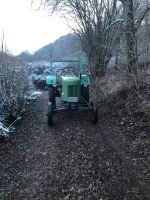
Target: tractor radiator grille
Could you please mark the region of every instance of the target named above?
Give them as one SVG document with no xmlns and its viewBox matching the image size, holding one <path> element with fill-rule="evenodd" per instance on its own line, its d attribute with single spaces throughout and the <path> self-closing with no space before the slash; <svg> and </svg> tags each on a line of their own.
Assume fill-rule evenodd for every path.
<svg viewBox="0 0 150 200">
<path fill-rule="evenodd" d="M 77 97 L 78 96 L 77 93 L 77 86 L 75 85 L 68 85 L 68 97 Z"/>
</svg>

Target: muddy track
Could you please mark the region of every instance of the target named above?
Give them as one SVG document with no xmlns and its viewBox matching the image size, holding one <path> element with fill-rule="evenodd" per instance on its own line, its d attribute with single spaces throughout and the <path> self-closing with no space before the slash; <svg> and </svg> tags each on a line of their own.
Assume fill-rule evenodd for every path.
<svg viewBox="0 0 150 200">
<path fill-rule="evenodd" d="M 124 143 L 120 142 L 118 144 L 118 141 L 116 137 L 111 130 L 111 134 L 109 133 L 108 135 L 108 131 L 107 129 L 104 133 L 104 137 L 111 149 L 112 148 L 120 158 L 121 162 L 123 162 L 125 166 L 128 171 L 128 177 L 130 181 L 137 189 L 139 193 L 143 194 L 143 196 L 147 199 L 149 199 L 150 197 L 150 184 L 146 179 L 145 181 L 144 177 L 140 176 L 139 172 L 139 168 L 137 166 L 133 166 L 131 162 L 130 158 L 128 154 L 129 153 L 125 151 L 126 147 L 125 147 Z"/>
<path fill-rule="evenodd" d="M 6 144 L 0 144 L 0 199 L 4 200 L 31 200 L 62 200 L 101 200 L 121 200 L 125 199 L 132 200 L 149 200 L 149 181 L 143 176 L 139 176 L 145 168 L 149 170 L 147 166 L 143 168 L 133 165 L 131 161 L 132 155 L 129 151 L 128 143 L 122 137 L 122 129 L 117 136 L 115 126 L 112 122 L 119 118 L 111 115 L 105 110 L 100 108 L 100 119 L 98 125 L 93 125 L 89 122 L 89 118 L 88 114 L 75 112 L 73 113 L 63 113 L 55 115 L 55 123 L 53 127 L 48 127 L 46 114 L 48 97 L 45 91 L 42 96 L 38 101 L 33 103 L 33 106 L 29 109 L 20 125 L 18 125 L 14 133 L 10 139 Z"/>
</svg>

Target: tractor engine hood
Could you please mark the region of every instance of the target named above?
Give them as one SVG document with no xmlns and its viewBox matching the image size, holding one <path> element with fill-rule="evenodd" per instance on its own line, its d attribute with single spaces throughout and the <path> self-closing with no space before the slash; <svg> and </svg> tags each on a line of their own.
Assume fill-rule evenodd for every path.
<svg viewBox="0 0 150 200">
<path fill-rule="evenodd" d="M 79 101 L 80 97 L 81 86 L 80 83 L 80 79 L 79 77 L 71 76 L 63 76 L 62 79 L 62 90 L 61 97 L 62 101 L 67 102 L 77 103 Z"/>
<path fill-rule="evenodd" d="M 62 82 L 66 82 L 64 83 L 71 85 L 76 85 L 77 84 L 78 85 L 80 81 L 80 78 L 78 77 L 74 77 L 76 76 L 72 77 L 74 76 L 62 76 Z"/>
</svg>

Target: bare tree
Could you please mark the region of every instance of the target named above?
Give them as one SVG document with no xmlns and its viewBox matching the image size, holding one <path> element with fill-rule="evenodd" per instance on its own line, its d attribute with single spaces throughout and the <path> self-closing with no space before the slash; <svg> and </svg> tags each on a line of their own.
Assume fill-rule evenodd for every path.
<svg viewBox="0 0 150 200">
<path fill-rule="evenodd" d="M 83 49 L 85 51 L 91 67 L 91 71 L 92 71 L 94 76 L 100 77 L 106 74 L 107 66 L 109 62 L 113 55 L 113 53 L 117 47 L 119 39 L 120 39 L 120 31 L 119 31 L 121 23 L 119 23 L 123 20 L 119 19 L 118 20 L 119 13 L 120 14 L 117 9 L 116 2 L 117 1 L 111 1 L 113 2 L 107 1 L 92 1 L 88 4 L 86 5 L 79 5 L 77 10 L 76 11 L 75 16 L 78 16 L 78 33 L 80 37 Z"/>
<path fill-rule="evenodd" d="M 123 16 L 124 22 L 125 32 L 127 47 L 127 54 L 128 68 L 130 72 L 132 71 L 136 64 L 137 59 L 136 50 L 136 43 L 135 30 L 134 15 L 133 0 L 119 0 L 122 2 L 123 6 Z"/>
<path fill-rule="evenodd" d="M 124 31 L 126 38 L 127 54 L 128 70 L 133 73 L 137 73 L 137 62 L 138 58 L 137 53 L 137 44 L 136 33 L 143 20 L 149 11 L 150 9 L 150 3 L 147 2 L 147 6 L 143 6 L 143 3 L 145 2 L 130 0 L 120 0 L 118 1 L 122 2 L 123 8 L 123 13 L 124 27 Z M 137 16 L 136 15 L 136 10 L 140 9 L 139 8 L 143 11 L 139 12 Z M 141 7 L 141 2 L 142 4 L 142 10 Z"/>
<path fill-rule="evenodd" d="M 44 5 L 44 6 L 49 8 L 53 12 L 57 10 L 62 12 L 66 16 L 73 19 L 76 23 L 76 27 L 73 27 L 73 29 L 80 37 L 83 49 L 86 54 L 88 61 L 90 65 L 92 74 L 98 77 L 103 76 L 106 72 L 108 63 L 113 55 L 114 50 L 117 48 L 120 35 L 120 28 L 122 20 L 121 11 L 120 7 L 117 3 L 117 0 L 86 0 L 88 1 L 82 0 L 40 0 L 40 5 Z"/>
<path fill-rule="evenodd" d="M 136 73 L 137 69 L 137 63 L 138 59 L 137 52 L 137 42 L 136 33 L 142 22 L 145 17 L 150 9 L 150 5 L 149 0 L 145 0 L 141 2 L 140 0 L 76 0 L 32 0 L 35 1 L 39 1 L 41 5 L 50 9 L 51 12 L 57 11 L 61 11 L 66 17 L 72 17 L 76 24 L 76 28 L 73 28 L 74 30 L 80 37 L 83 49 L 85 52 L 88 60 L 91 67 L 91 71 L 93 75 L 99 77 L 104 75 L 107 69 L 107 66 L 111 58 L 115 53 L 118 47 L 119 47 L 120 35 L 122 32 L 125 34 L 126 42 L 126 46 L 127 64 L 129 72 Z M 119 2 L 122 2 L 123 12 L 120 5 Z M 123 17 L 123 27 L 121 26 Z"/>
</svg>

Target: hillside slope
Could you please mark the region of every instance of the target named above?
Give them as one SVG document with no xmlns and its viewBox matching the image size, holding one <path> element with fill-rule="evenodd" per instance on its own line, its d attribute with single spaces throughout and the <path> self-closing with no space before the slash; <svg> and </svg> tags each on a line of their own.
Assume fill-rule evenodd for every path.
<svg viewBox="0 0 150 200">
<path fill-rule="evenodd" d="M 36 61 L 40 60 L 44 61 L 52 59 L 50 58 L 57 60 L 74 59 L 78 59 L 81 57 L 83 57 L 83 53 L 79 39 L 75 34 L 68 34 L 57 39 L 56 41 L 45 46 L 36 51 L 33 55 L 29 54 L 29 52 L 23 52 L 18 56 L 20 57 L 24 60 L 29 61 Z"/>
</svg>

